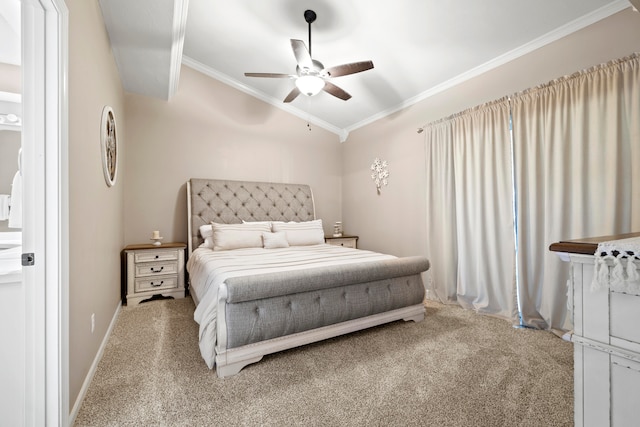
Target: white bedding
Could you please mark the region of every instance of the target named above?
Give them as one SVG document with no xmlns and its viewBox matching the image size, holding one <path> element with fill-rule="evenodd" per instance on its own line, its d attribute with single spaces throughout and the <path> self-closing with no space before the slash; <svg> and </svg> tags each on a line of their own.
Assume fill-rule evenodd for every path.
<svg viewBox="0 0 640 427">
<path fill-rule="evenodd" d="M 215 359 L 216 331 L 216 313 L 218 301 L 218 290 L 227 278 L 281 271 L 290 271 L 318 267 L 356 263 L 366 261 L 389 260 L 397 257 L 390 255 L 326 244 L 307 246 L 299 246 L 275 249 L 251 248 L 222 251 L 214 251 L 208 248 L 199 248 L 193 251 L 186 265 L 190 276 L 190 291 L 198 302 L 193 318 L 199 325 L 199 339 L 201 353 L 209 368 L 213 368 Z"/>
</svg>

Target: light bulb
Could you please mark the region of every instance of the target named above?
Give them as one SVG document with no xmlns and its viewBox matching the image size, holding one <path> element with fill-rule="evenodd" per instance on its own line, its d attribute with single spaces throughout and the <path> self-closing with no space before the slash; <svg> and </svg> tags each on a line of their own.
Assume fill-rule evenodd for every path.
<svg viewBox="0 0 640 427">
<path fill-rule="evenodd" d="M 301 92 L 302 93 L 308 96 L 313 96 L 319 93 L 323 89 L 325 85 L 325 81 L 321 78 L 317 76 L 311 75 L 306 75 L 297 78 L 295 82 L 296 85 Z"/>
</svg>

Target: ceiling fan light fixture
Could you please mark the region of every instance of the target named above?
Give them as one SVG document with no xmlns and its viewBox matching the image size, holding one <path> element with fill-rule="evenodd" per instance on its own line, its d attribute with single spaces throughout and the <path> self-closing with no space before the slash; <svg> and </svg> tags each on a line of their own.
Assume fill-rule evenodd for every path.
<svg viewBox="0 0 640 427">
<path fill-rule="evenodd" d="M 313 75 L 304 75 L 306 76 L 301 76 L 296 79 L 295 84 L 298 88 L 300 92 L 308 96 L 313 96 L 319 93 L 323 89 L 325 85 L 325 81 L 320 77 Z"/>
</svg>

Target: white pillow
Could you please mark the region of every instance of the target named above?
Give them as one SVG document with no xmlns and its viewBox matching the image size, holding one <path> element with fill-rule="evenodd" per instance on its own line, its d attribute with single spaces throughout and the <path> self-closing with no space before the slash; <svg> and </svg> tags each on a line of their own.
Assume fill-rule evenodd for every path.
<svg viewBox="0 0 640 427">
<path fill-rule="evenodd" d="M 265 249 L 288 248 L 289 246 L 285 232 L 263 232 L 262 235 L 263 241 L 263 245 Z"/>
<path fill-rule="evenodd" d="M 202 237 L 204 241 L 203 242 L 199 247 L 212 248 L 214 247 L 213 240 L 213 229 L 210 223 L 199 227 L 199 230 Z"/>
<path fill-rule="evenodd" d="M 245 248 L 259 248 L 263 247 L 262 236 L 262 232 L 270 232 L 270 227 L 265 224 L 250 223 L 244 224 L 224 224 L 212 223 L 213 233 L 213 250 L 227 250 Z"/>
<path fill-rule="evenodd" d="M 269 228 L 271 228 L 271 221 L 250 221 L 242 220 L 242 223 L 245 224 L 261 224 L 268 225 Z"/>
<path fill-rule="evenodd" d="M 324 233 L 321 219 L 302 222 L 285 222 L 287 223 L 272 222 L 272 228 L 273 232 L 285 232 L 288 243 L 291 246 L 302 246 L 320 244 L 324 243 Z"/>
</svg>

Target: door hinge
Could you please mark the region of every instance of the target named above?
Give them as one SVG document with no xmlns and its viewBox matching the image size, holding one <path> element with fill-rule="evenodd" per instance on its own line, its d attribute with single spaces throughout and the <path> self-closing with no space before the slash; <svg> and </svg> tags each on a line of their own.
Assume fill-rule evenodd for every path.
<svg viewBox="0 0 640 427">
<path fill-rule="evenodd" d="M 22 256 L 22 266 L 33 266 L 35 263 L 35 254 L 33 253 L 23 253 Z"/>
</svg>

